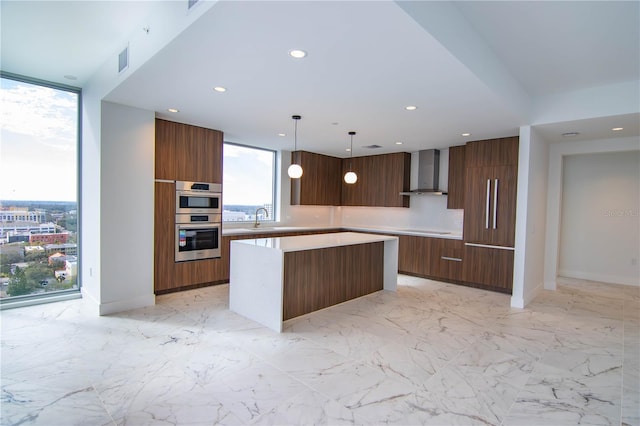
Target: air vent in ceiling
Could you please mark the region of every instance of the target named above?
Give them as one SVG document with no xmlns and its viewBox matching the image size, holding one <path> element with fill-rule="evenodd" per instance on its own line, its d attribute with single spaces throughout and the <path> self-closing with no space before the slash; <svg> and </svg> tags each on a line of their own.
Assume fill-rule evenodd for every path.
<svg viewBox="0 0 640 426">
<path fill-rule="evenodd" d="M 189 10 L 199 2 L 199 0 L 188 0 L 188 10 Z"/>
<path fill-rule="evenodd" d="M 382 147 L 382 146 L 375 144 L 371 144 L 373 145 L 362 146 L 362 148 L 369 149 L 377 149 Z"/>
<path fill-rule="evenodd" d="M 118 72 L 121 73 L 128 68 L 129 64 L 129 46 L 128 46 L 118 54 Z"/>
</svg>

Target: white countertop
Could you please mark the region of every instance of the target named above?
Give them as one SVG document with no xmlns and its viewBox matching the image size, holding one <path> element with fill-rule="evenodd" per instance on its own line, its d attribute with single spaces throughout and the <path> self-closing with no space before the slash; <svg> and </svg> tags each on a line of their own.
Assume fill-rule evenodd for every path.
<svg viewBox="0 0 640 426">
<path fill-rule="evenodd" d="M 429 229 L 380 227 L 364 226 L 360 227 L 346 226 L 341 227 L 337 226 L 329 227 L 295 226 L 270 226 L 266 225 L 258 228 L 246 227 L 248 228 L 229 228 L 223 229 L 222 236 L 241 235 L 262 234 L 277 233 L 315 231 L 327 231 L 339 229 L 344 229 L 350 231 L 404 235 L 420 236 L 434 238 L 441 238 L 462 240 L 462 233 L 440 230 Z"/>
<path fill-rule="evenodd" d="M 265 238 L 241 240 L 235 240 L 230 243 L 235 244 L 242 244 L 287 252 L 308 250 L 349 245 L 363 244 L 396 240 L 398 237 L 383 235 L 366 234 L 353 232 L 338 232 L 340 233 L 317 234 L 313 235 L 283 237 Z"/>
</svg>

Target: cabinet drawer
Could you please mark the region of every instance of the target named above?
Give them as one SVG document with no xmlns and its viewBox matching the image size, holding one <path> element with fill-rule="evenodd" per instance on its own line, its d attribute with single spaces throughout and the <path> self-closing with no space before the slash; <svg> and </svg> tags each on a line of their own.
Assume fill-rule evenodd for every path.
<svg viewBox="0 0 640 426">
<path fill-rule="evenodd" d="M 464 257 L 463 270 L 463 281 L 474 284 L 480 285 L 490 289 L 511 294 L 513 283 L 514 251 L 509 249 L 481 247 L 465 245 L 463 253 Z"/>
<path fill-rule="evenodd" d="M 438 239 L 432 239 L 432 246 L 433 244 L 431 263 L 431 275 L 437 278 L 448 280 L 458 281 L 462 279 L 463 251 L 463 242 L 460 240 Z"/>
</svg>

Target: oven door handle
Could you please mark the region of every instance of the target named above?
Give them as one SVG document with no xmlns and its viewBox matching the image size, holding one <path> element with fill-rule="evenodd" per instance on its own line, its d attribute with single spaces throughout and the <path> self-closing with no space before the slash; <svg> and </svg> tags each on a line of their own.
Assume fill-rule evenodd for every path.
<svg viewBox="0 0 640 426">
<path fill-rule="evenodd" d="M 195 223 L 176 223 L 176 227 L 179 229 L 199 229 L 216 228 L 220 229 L 222 224 L 218 223 L 208 222 L 197 222 Z"/>
</svg>

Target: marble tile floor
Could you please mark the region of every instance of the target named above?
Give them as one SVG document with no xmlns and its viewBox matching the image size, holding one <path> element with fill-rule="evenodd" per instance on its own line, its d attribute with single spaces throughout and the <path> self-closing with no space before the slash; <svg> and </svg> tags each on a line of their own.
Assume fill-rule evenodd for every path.
<svg viewBox="0 0 640 426">
<path fill-rule="evenodd" d="M 511 296 L 400 275 L 398 293 L 380 292 L 287 322 L 285 332 L 278 334 L 228 310 L 228 284 L 157 297 L 157 305 L 105 317 L 91 315 L 85 301 L 77 300 L 1 311 L 1 425 L 255 425 L 343 424 L 520 425 L 640 425 L 640 288 L 564 279 L 556 292 L 542 292 L 525 310 L 509 308 Z"/>
</svg>

